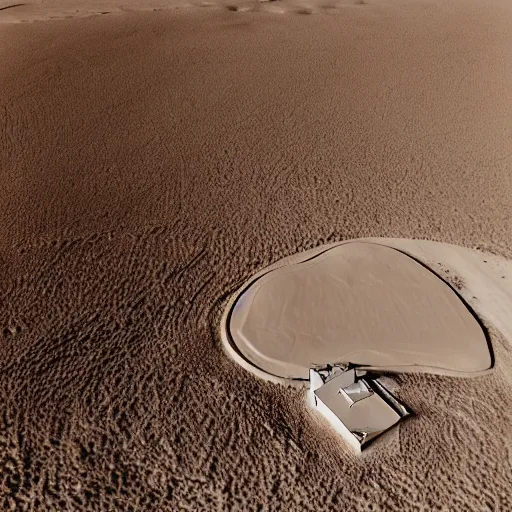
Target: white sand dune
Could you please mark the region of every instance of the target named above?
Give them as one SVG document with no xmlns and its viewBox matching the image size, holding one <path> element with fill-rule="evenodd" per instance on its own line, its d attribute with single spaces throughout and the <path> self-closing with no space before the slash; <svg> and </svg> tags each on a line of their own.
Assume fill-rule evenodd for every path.
<svg viewBox="0 0 512 512">
<path fill-rule="evenodd" d="M 394 0 L 392 4 L 387 0 L 373 0 L 369 2 L 365 0 L 146 0 L 142 1 L 132 0 L 36 0 L 27 2 L 11 0 L 0 0 L 0 23 L 28 23 L 36 21 L 80 18 L 109 15 L 114 16 L 129 13 L 186 10 L 207 10 L 214 11 L 218 10 L 241 14 L 248 14 L 252 13 L 277 15 L 281 14 L 304 15 L 322 14 L 332 16 L 338 14 L 344 15 L 355 9 L 397 6 L 407 8 L 411 2 Z"/>
<path fill-rule="evenodd" d="M 324 246 L 288 257 L 262 270 L 241 286 L 228 303 L 222 322 L 222 337 L 227 351 L 238 363 L 263 378 L 294 384 L 290 379 L 306 379 L 311 366 L 338 363 L 352 363 L 366 368 L 400 372 L 419 371 L 449 375 L 478 375 L 493 366 L 485 334 L 475 318 L 453 290 L 441 280 L 445 278 L 484 321 L 500 330 L 512 347 L 512 318 L 508 312 L 512 306 L 512 264 L 508 261 L 473 250 L 429 241 L 373 239 Z M 441 277 L 441 279 L 407 255 L 411 255 Z"/>
</svg>

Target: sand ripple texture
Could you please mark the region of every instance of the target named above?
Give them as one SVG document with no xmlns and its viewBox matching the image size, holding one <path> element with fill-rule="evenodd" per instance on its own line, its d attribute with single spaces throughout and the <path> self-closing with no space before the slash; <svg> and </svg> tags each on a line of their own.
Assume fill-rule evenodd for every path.
<svg viewBox="0 0 512 512">
<path fill-rule="evenodd" d="M 416 413 L 389 443 L 357 460 L 306 410 L 304 392 L 260 381 L 224 356 L 219 338 L 220 319 L 226 299 L 252 274 L 283 257 L 330 242 L 369 236 L 427 238 L 512 256 L 512 158 L 512 14 L 510 2 L 368 2 L 363 5 L 315 11 L 311 16 L 197 7 L 1 25 L 0 36 L 0 504 L 7 510 L 61 511 L 294 510 L 512 510 L 512 415 L 511 348 L 498 331 L 492 331 L 497 368 L 490 376 L 465 380 L 417 374 L 399 376 L 400 396 Z M 15 15 L 17 7 L 0 11 L 0 17 Z"/>
</svg>

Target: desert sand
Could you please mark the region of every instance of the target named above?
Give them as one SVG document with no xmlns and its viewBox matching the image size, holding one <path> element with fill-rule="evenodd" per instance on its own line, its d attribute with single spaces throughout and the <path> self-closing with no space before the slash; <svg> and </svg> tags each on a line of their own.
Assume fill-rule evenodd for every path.
<svg viewBox="0 0 512 512">
<path fill-rule="evenodd" d="M 43 2 L 14 7 L 2 0 L 0 10 L 0 85 L 0 499 L 7 510 L 65 511 L 134 510 L 415 510 L 512 510 L 512 355 L 504 305 L 510 273 L 480 274 L 465 286 L 455 272 L 457 257 L 441 246 L 432 267 L 445 260 L 475 312 L 482 298 L 494 299 L 495 307 L 484 320 L 494 350 L 495 364 L 490 375 L 469 379 L 421 374 L 398 374 L 399 396 L 416 414 L 397 429 L 391 443 L 379 443 L 365 456 L 357 459 L 309 413 L 303 391 L 259 379 L 225 355 L 219 329 L 226 302 L 253 274 L 284 257 L 329 243 L 368 237 L 426 239 L 478 250 L 500 270 L 512 256 L 512 5 L 507 0 L 370 0 L 360 3 L 290 3 L 280 0 L 268 4 L 158 5 L 139 10 L 122 3 Z M 421 243 L 408 252 L 422 259 Z"/>
<path fill-rule="evenodd" d="M 354 241 L 315 249 L 297 254 L 292 264 L 289 257 L 285 263 L 277 262 L 241 287 L 241 292 L 229 303 L 222 327 L 225 339 L 256 367 L 272 375 L 286 379 L 308 379 L 310 368 L 334 363 L 353 364 L 372 370 L 422 371 L 456 375 L 482 373 L 492 367 L 492 356 L 486 334 L 475 315 L 452 288 L 427 267 L 402 252 L 386 246 L 384 240 L 380 243 Z M 512 308 L 512 300 L 507 307 Z"/>
</svg>

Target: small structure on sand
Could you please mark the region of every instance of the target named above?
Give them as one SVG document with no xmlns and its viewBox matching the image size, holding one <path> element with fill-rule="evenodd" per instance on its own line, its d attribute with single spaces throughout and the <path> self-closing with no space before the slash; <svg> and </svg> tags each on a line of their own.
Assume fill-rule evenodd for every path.
<svg viewBox="0 0 512 512">
<path fill-rule="evenodd" d="M 409 414 L 408 410 L 386 387 L 378 374 L 405 372 L 425 372 L 462 377 L 485 374 L 492 368 L 493 360 L 486 333 L 478 319 L 456 290 L 424 264 L 403 252 L 380 243 L 365 241 L 351 241 L 329 245 L 288 257 L 261 271 L 244 284 L 229 302 L 222 320 L 222 335 L 227 352 L 240 364 L 262 378 L 297 386 L 308 386 L 316 408 L 355 450 L 359 451 L 375 438 L 398 423 Z"/>
<path fill-rule="evenodd" d="M 395 397 L 388 391 L 379 378 L 343 365 L 335 365 L 322 368 L 310 368 L 310 392 L 316 408 L 329 422 L 334 429 L 339 433 L 356 452 L 361 451 L 367 444 L 386 431 L 410 414 L 409 410 Z"/>
</svg>

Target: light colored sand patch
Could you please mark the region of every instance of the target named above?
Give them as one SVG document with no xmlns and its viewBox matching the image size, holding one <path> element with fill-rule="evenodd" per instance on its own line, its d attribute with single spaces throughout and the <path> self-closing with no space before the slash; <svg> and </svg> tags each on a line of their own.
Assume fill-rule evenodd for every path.
<svg viewBox="0 0 512 512">
<path fill-rule="evenodd" d="M 282 378 L 307 379 L 310 366 L 337 362 L 358 364 L 366 368 L 395 371 L 428 371 L 441 374 L 470 375 L 485 372 L 492 366 L 492 358 L 484 330 L 454 290 L 432 272 L 409 256 L 386 245 L 388 240 L 376 240 L 372 243 L 362 241 L 326 246 L 288 258 L 257 274 L 230 302 L 231 315 L 225 315 L 226 328 L 224 338 L 230 337 L 243 358 L 267 373 Z M 482 287 L 486 269 L 479 271 L 478 262 L 483 255 L 470 250 L 428 242 L 402 241 L 409 247 L 416 247 L 415 255 L 435 270 L 434 260 L 446 270 L 454 266 L 463 269 L 462 281 Z M 486 304 L 492 310 L 491 296 L 480 294 L 487 298 Z M 393 240 L 394 247 L 401 249 L 400 240 Z M 480 275 L 475 281 L 471 275 Z M 503 321 L 494 324 L 499 328 Z"/>
<path fill-rule="evenodd" d="M 403 251 L 426 264 L 449 282 L 461 282 L 460 294 L 474 310 L 482 320 L 498 329 L 504 337 L 512 345 L 512 291 L 512 262 L 503 258 L 487 253 L 443 243 L 420 240 L 392 239 L 384 239 L 375 238 L 367 240 L 385 244 Z"/>
<path fill-rule="evenodd" d="M 148 0 L 144 2 L 138 2 L 134 0 L 89 0 L 85 1 L 71 0 L 36 0 L 32 2 L 16 2 L 0 0 L 0 23 L 14 23 L 76 18 L 82 18 L 91 16 L 117 13 L 192 9 L 197 8 L 224 9 L 237 13 L 262 12 L 277 14 L 289 13 L 294 14 L 311 14 L 320 10 L 356 7 L 363 5 L 356 0 L 338 0 L 330 3 L 325 8 L 323 0 L 215 0 L 211 1 L 191 0 Z"/>
</svg>

